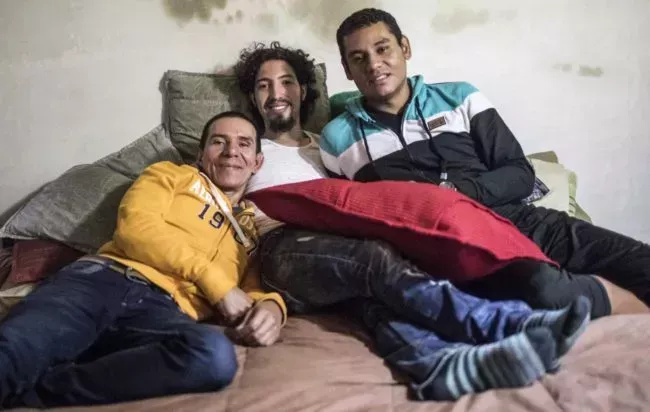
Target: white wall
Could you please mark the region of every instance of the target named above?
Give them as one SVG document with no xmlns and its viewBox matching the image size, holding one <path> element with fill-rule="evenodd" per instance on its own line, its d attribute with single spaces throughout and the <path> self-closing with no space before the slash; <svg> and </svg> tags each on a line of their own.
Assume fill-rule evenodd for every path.
<svg viewBox="0 0 650 412">
<path fill-rule="evenodd" d="M 409 67 L 411 74 L 422 73 L 428 81 L 470 80 L 495 103 L 528 152 L 552 149 L 579 175 L 579 201 L 598 223 L 650 242 L 650 185 L 646 180 L 646 159 L 650 156 L 649 131 L 643 121 L 650 113 L 650 49 L 644 42 L 650 38 L 650 2 L 643 0 L 548 0 L 543 2 L 516 0 L 387 0 L 381 1 L 253 0 L 0 0 L 0 215 L 24 197 L 74 164 L 93 161 L 119 148 L 160 123 L 161 97 L 157 86 L 165 69 L 212 71 L 234 63 L 238 50 L 255 40 L 277 40 L 303 48 L 328 65 L 330 93 L 353 88 L 339 67 L 334 35 L 338 23 L 353 10 L 374 4 L 393 12 L 411 40 L 415 53 Z"/>
</svg>

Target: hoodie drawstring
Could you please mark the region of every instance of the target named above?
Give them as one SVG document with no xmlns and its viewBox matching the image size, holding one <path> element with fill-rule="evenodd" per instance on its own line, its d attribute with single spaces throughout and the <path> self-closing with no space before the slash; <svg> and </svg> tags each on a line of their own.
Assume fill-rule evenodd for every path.
<svg viewBox="0 0 650 412">
<path fill-rule="evenodd" d="M 372 157 L 370 152 L 366 134 L 365 130 L 363 126 L 363 122 L 361 118 L 357 118 L 357 120 L 358 126 L 361 132 L 365 150 L 367 155 L 370 162 L 374 167 L 374 161 Z"/>
<path fill-rule="evenodd" d="M 417 98 L 415 98 L 414 104 L 419 118 L 426 133 L 429 139 L 429 145 L 431 150 L 440 160 L 440 181 L 446 181 L 448 177 L 447 168 L 447 161 L 443 157 L 435 144 L 432 134 L 428 128 Z M 379 178 L 381 179 L 379 171 L 371 154 L 367 137 L 362 119 L 358 116 L 357 120 L 358 126 L 361 132 L 365 150 L 372 168 Z M 426 177 L 420 170 L 413 167 L 415 162 L 407 146 L 404 147 L 409 160 L 411 169 L 414 171 L 427 181 L 431 183 L 437 184 Z"/>
<path fill-rule="evenodd" d="M 422 111 L 417 98 L 415 100 L 415 105 L 417 113 L 422 123 L 422 127 L 423 127 L 429 139 L 429 145 L 432 152 L 439 158 L 440 162 L 440 178 L 442 181 L 446 181 L 448 177 L 447 170 L 447 162 L 442 155 L 435 144 L 434 139 L 429 129 Z"/>
<path fill-rule="evenodd" d="M 380 180 L 383 180 L 380 173 L 370 152 L 369 146 L 362 118 L 357 118 L 358 126 L 361 132 L 365 150 L 369 160 L 372 169 Z"/>
</svg>

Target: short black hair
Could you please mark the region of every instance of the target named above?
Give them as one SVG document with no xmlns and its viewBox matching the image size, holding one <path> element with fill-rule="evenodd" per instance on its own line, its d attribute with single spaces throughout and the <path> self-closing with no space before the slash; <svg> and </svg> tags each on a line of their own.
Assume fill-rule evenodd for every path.
<svg viewBox="0 0 650 412">
<path fill-rule="evenodd" d="M 341 24 L 337 30 L 336 35 L 338 46 L 343 64 L 347 67 L 347 63 L 345 53 L 344 38 L 360 29 L 382 22 L 385 23 L 391 33 L 396 37 L 398 44 L 401 44 L 403 34 L 395 18 L 389 13 L 383 10 L 372 8 L 365 8 L 354 13 L 346 18 Z"/>
<path fill-rule="evenodd" d="M 300 49 L 294 49 L 281 46 L 279 42 L 275 41 L 268 46 L 263 43 L 257 42 L 240 52 L 239 59 L 234 68 L 240 90 L 248 96 L 255 91 L 257 74 L 264 62 L 271 60 L 283 60 L 294 70 L 299 84 L 305 87 L 306 91 L 305 97 L 301 104 L 300 115 L 301 124 L 304 124 L 313 112 L 319 95 L 316 85 L 316 77 L 314 60 L 309 58 L 309 54 Z M 264 129 L 264 123 L 259 111 L 253 107 L 252 111 L 254 119 L 259 125 L 260 129 Z"/>
<path fill-rule="evenodd" d="M 206 123 L 203 129 L 199 147 L 201 151 L 206 147 L 207 140 L 210 134 L 210 130 L 214 123 L 219 120 L 223 118 L 239 118 L 245 120 L 250 123 L 254 127 L 255 131 L 256 153 L 261 153 L 261 139 L 260 135 L 259 130 L 254 121 L 250 117 L 245 114 L 241 112 L 235 111 L 226 111 L 217 114 L 210 118 Z"/>
</svg>

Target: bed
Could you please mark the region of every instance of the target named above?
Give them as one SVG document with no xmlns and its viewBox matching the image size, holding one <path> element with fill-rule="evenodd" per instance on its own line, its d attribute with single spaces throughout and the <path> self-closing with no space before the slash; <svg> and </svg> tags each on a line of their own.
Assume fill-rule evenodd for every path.
<svg viewBox="0 0 650 412">
<path fill-rule="evenodd" d="M 343 411 L 635 411 L 650 410 L 650 315 L 616 316 L 594 321 L 565 359 L 563 368 L 556 374 L 548 375 L 530 387 L 490 391 L 476 395 L 465 396 L 456 402 L 419 402 L 410 399 L 404 377 L 394 374 L 373 351 L 371 340 L 360 326 L 337 314 L 325 313 L 315 315 L 289 318 L 279 343 L 269 348 L 236 348 L 240 367 L 232 386 L 219 393 L 168 397 L 115 405 L 57 409 L 63 411 L 259 411 L 263 410 L 306 411 L 312 410 Z M 112 235 L 115 212 L 121 197 L 135 177 L 149 164 L 162 160 L 180 162 L 192 160 L 203 121 L 212 114 L 225 109 L 246 109 L 246 96 L 237 96 L 232 76 L 185 73 L 173 71 L 164 75 L 165 122 L 123 149 L 89 165 L 77 165 L 42 189 L 0 228 L 0 237 L 17 244 L 40 239 L 55 243 L 53 255 L 58 257 L 64 248 L 70 258 L 77 256 L 69 250 L 90 254 Z M 576 202 L 576 175 L 559 163 L 553 152 L 532 155 L 528 157 L 552 192 L 539 204 L 563 210 L 584 219 L 589 218 Z M 0 292 L 0 304 L 8 307 L 30 291 L 38 281 L 56 266 L 52 261 L 40 262 L 39 270 L 27 272 L 18 263 L 22 252 L 16 247 L 8 279 Z M 338 100 L 335 96 L 328 98 L 324 65 L 318 65 L 318 80 L 321 93 L 320 103 L 308 129 L 317 131 L 337 109 L 329 104 Z M 55 262 L 61 266 L 65 259 Z"/>
<path fill-rule="evenodd" d="M 556 375 L 548 375 L 530 387 L 490 391 L 475 395 L 468 395 L 455 402 L 421 402 L 409 400 L 403 378 L 393 374 L 372 351 L 369 338 L 355 324 L 333 314 L 291 318 L 283 331 L 282 341 L 271 347 L 258 349 L 237 347 L 240 369 L 232 385 L 221 393 L 178 396 L 89 408 L 61 408 L 55 410 L 66 411 L 116 412 L 126 410 L 135 412 L 158 411 L 298 411 L 504 411 L 592 411 L 642 411 L 650 409 L 650 360 L 648 356 L 648 342 L 650 338 L 650 315 L 633 315 L 604 318 L 592 323 L 564 361 L 564 366 Z"/>
</svg>

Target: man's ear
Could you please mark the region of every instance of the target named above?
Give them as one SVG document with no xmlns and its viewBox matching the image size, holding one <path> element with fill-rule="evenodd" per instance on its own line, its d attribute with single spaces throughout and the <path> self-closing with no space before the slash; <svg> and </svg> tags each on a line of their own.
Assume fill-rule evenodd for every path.
<svg viewBox="0 0 650 412">
<path fill-rule="evenodd" d="M 256 102 L 254 93 L 250 93 L 249 96 L 249 98 L 253 107 L 256 108 L 257 108 L 257 104 Z"/>
<path fill-rule="evenodd" d="M 196 161 L 199 162 L 201 162 L 203 155 L 203 149 L 202 149 L 198 152 Z"/>
<path fill-rule="evenodd" d="M 348 80 L 353 80 L 353 79 L 348 66 L 343 57 L 341 60 L 341 63 L 344 69 L 346 76 Z"/>
<path fill-rule="evenodd" d="M 306 97 L 307 91 L 307 87 L 305 85 L 301 85 L 301 101 L 304 101 Z"/>
<path fill-rule="evenodd" d="M 257 173 L 263 165 L 264 161 L 264 157 L 263 153 L 259 152 L 261 153 L 257 153 L 255 163 L 253 170 L 253 174 Z"/>
<path fill-rule="evenodd" d="M 412 55 L 412 52 L 409 39 L 405 36 L 403 36 L 401 42 L 400 46 L 402 50 L 404 56 L 406 60 L 410 59 Z"/>
</svg>

